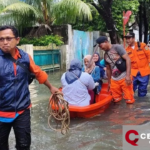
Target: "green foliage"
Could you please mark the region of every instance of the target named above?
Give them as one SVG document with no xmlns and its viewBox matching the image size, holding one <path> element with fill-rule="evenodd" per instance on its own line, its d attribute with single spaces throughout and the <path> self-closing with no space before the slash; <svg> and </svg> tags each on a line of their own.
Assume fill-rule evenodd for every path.
<svg viewBox="0 0 150 150">
<path fill-rule="evenodd" d="M 29 5 L 24 2 L 22 2 L 18 0 L 0 0 L 0 25 L 8 24 L 10 25 L 14 25 L 19 28 L 20 28 L 20 30 L 24 27 L 30 26 L 34 24 L 36 23 L 34 21 L 39 19 L 40 17 L 41 16 L 39 11 L 35 8 L 30 5 Z"/>
<path fill-rule="evenodd" d="M 138 12 L 138 8 L 139 4 L 138 0 L 113 0 L 112 8 L 112 12 L 113 18 L 115 22 L 115 24 L 118 30 L 118 33 L 121 35 L 123 31 L 123 11 L 126 11 L 131 10 L 132 12 L 132 16 L 131 16 L 129 21 L 132 22 L 134 21 L 136 16 Z M 93 20 L 89 22 L 82 21 L 80 20 L 73 24 L 73 28 L 75 29 L 87 31 L 95 31 L 99 30 L 100 31 L 107 32 L 107 30 L 105 22 L 101 16 L 100 16 L 98 12 L 93 11 L 92 14 Z M 126 28 L 127 30 L 129 29 L 127 28 Z"/>
<path fill-rule="evenodd" d="M 63 44 L 62 37 L 61 37 L 57 35 L 47 35 L 43 36 L 39 38 L 21 38 L 19 45 L 28 44 L 33 44 L 35 46 L 47 46 L 52 43 L 55 44 L 57 45 L 55 46 L 59 46 Z"/>
<path fill-rule="evenodd" d="M 73 23 L 77 23 L 75 22 L 79 19 L 82 20 L 86 20 L 90 21 L 92 20 L 92 16 L 90 7 L 93 7 L 89 4 L 84 2 L 85 1 L 79 0 L 61 0 L 61 1 L 55 4 L 53 8 L 54 13 L 55 17 L 56 21 L 55 19 L 55 24 Z"/>
<path fill-rule="evenodd" d="M 138 0 L 121 0 L 123 1 L 118 0 L 114 0 L 113 3 L 112 8 L 112 12 L 115 23 L 116 26 L 119 32 L 119 34 L 122 34 L 123 32 L 123 11 L 125 11 L 125 12 L 129 10 L 132 11 L 132 15 L 130 17 L 129 22 L 133 22 L 131 23 L 135 22 L 135 18 L 138 12 L 139 3 Z M 127 26 L 126 25 L 126 30 L 128 30 Z"/>
<path fill-rule="evenodd" d="M 76 22 L 76 23 L 71 26 L 73 26 L 73 30 L 74 29 L 85 31 L 99 31 L 106 32 L 107 28 L 106 30 L 106 25 L 104 20 L 103 19 L 98 13 L 99 12 L 92 12 L 93 20 L 88 22 L 89 21 L 81 21 L 81 20 Z"/>
<path fill-rule="evenodd" d="M 7 24 L 9 24 L 14 25 L 18 27 L 20 31 L 24 29 L 22 28 L 28 27 L 32 27 L 30 26 L 37 24 L 35 23 L 51 25 L 55 22 L 61 23 L 61 22 L 65 20 L 67 24 L 68 23 L 76 22 L 76 18 L 91 20 L 92 20 L 91 10 L 90 9 L 89 5 L 88 5 L 80 0 L 63 0 L 57 3 L 53 0 L 24 0 L 26 1 L 22 2 L 19 0 L 0 0 L 0 25 Z"/>
</svg>

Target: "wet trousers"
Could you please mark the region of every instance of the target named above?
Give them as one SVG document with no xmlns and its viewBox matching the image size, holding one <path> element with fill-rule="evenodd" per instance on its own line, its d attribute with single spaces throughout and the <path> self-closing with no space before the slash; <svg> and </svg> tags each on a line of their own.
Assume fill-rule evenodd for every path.
<svg viewBox="0 0 150 150">
<path fill-rule="evenodd" d="M 147 88 L 149 81 L 149 75 L 142 77 L 139 71 L 137 75 L 137 76 L 133 78 L 133 88 L 135 92 L 137 88 L 138 90 L 138 95 L 139 97 L 143 97 L 146 96 L 147 92 Z"/>
<path fill-rule="evenodd" d="M 123 97 L 126 101 L 126 103 L 133 103 L 135 102 L 134 98 L 133 85 L 134 84 L 128 85 L 126 84 L 125 79 L 125 78 L 118 81 L 114 81 L 116 80 L 111 79 L 111 83 L 110 90 L 112 94 L 112 96 L 114 100 L 114 102 L 118 102 L 122 100 Z"/>
<path fill-rule="evenodd" d="M 30 150 L 31 141 L 31 137 L 30 132 L 31 134 L 30 123 L 30 110 L 28 109 L 26 110 L 20 115 L 11 123 L 6 123 L 0 122 L 0 150 L 9 150 L 9 147 L 8 140 L 11 129 L 13 127 L 15 135 L 16 141 L 16 149 L 19 150 Z"/>
</svg>

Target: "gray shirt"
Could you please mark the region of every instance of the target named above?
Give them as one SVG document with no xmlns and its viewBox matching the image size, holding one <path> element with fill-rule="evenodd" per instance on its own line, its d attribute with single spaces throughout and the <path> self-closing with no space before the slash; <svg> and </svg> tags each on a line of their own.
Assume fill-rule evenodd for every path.
<svg viewBox="0 0 150 150">
<path fill-rule="evenodd" d="M 106 64 L 109 64 L 111 68 L 112 72 L 112 79 L 117 81 L 122 79 L 125 78 L 126 74 L 126 71 L 121 73 L 117 68 L 115 65 L 115 63 L 119 58 L 125 54 L 126 54 L 126 50 L 124 49 L 122 45 L 117 44 L 113 44 L 110 50 L 106 52 L 105 51 L 104 57 Z"/>
</svg>

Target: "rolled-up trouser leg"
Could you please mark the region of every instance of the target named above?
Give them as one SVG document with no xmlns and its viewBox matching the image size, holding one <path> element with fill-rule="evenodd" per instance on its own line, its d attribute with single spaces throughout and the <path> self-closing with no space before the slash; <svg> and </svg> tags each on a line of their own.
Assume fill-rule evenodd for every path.
<svg viewBox="0 0 150 150">
<path fill-rule="evenodd" d="M 10 132 L 12 124 L 10 123 L 6 123 L 0 122 L 0 150 L 9 150 L 8 139 Z"/>
<path fill-rule="evenodd" d="M 143 97 L 146 96 L 147 92 L 147 88 L 149 81 L 149 75 L 142 77 L 141 74 L 138 78 L 139 84 L 138 91 L 138 95 L 139 97 Z"/>
<path fill-rule="evenodd" d="M 30 110 L 28 109 L 26 110 L 22 113 L 22 114 L 18 116 L 13 123 L 13 126 L 16 139 L 16 149 L 19 150 L 30 150 L 31 140 L 31 129 L 30 125 L 31 127 L 30 120 Z"/>
</svg>

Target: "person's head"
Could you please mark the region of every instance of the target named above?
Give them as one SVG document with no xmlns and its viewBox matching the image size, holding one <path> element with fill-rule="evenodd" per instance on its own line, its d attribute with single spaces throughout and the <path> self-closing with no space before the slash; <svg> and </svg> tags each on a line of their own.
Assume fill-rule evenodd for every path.
<svg viewBox="0 0 150 150">
<path fill-rule="evenodd" d="M 91 61 L 92 56 L 90 55 L 86 55 L 84 58 L 84 63 L 85 67 L 83 68 L 85 68 L 85 72 L 90 73 L 92 72 L 95 67 L 95 62 L 94 64 L 93 58 Z"/>
<path fill-rule="evenodd" d="M 0 47 L 2 51 L 6 53 L 10 53 L 11 54 L 14 50 L 15 52 L 15 49 L 20 40 L 19 36 L 18 31 L 14 26 L 0 26 Z"/>
<path fill-rule="evenodd" d="M 96 41 L 97 44 L 99 44 L 99 46 L 102 50 L 106 51 L 110 49 L 111 45 L 108 40 L 106 36 L 103 36 L 99 37 Z"/>
<path fill-rule="evenodd" d="M 90 62 L 92 56 L 90 55 L 86 55 L 84 58 L 84 64 L 87 68 L 88 64 L 90 67 L 93 62 L 93 59 L 91 63 Z M 89 63 L 90 63 L 90 64 L 89 65 Z"/>
<path fill-rule="evenodd" d="M 70 69 L 68 70 L 82 70 L 82 66 L 81 62 L 77 59 L 73 59 L 70 64 Z"/>
<path fill-rule="evenodd" d="M 130 33 L 127 33 L 126 37 L 125 35 L 126 41 L 126 42 L 129 46 L 133 46 L 135 42 L 135 34 L 132 32 L 128 32 Z"/>
<path fill-rule="evenodd" d="M 99 53 L 95 53 L 93 56 L 93 61 L 96 62 L 100 61 L 100 58 Z"/>
<path fill-rule="evenodd" d="M 67 83 L 70 84 L 71 84 L 79 78 L 80 78 L 80 76 L 82 73 L 82 67 L 81 62 L 77 59 L 73 59 L 70 64 L 70 67 L 68 71 L 66 72 L 65 77 Z"/>
</svg>

